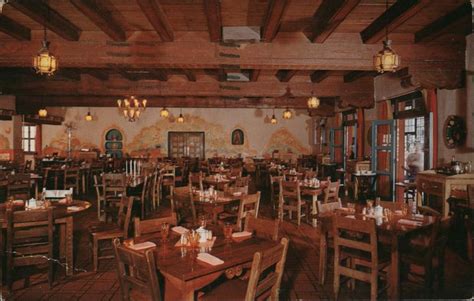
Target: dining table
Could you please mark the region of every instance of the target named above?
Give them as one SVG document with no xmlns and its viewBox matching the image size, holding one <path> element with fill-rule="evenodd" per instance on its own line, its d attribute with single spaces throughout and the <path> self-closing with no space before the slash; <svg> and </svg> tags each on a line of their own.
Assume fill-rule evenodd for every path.
<svg viewBox="0 0 474 301">
<path fill-rule="evenodd" d="M 193 248 L 186 246 L 177 246 L 180 239 L 180 235 L 171 230 L 168 238 L 164 242 L 159 234 L 151 234 L 132 239 L 135 245 L 144 242 L 151 242 L 155 244 L 154 251 L 155 261 L 157 270 L 163 275 L 165 281 L 164 290 L 165 300 L 194 300 L 194 296 L 196 291 L 210 284 L 219 277 L 224 274 L 229 279 L 242 275 L 245 269 L 250 267 L 255 253 L 269 249 L 279 244 L 278 242 L 258 237 L 252 235 L 243 239 L 225 239 L 221 227 L 215 226 L 211 228 L 215 238 L 211 247 L 205 250 Z M 223 263 L 216 265 L 212 265 L 202 261 L 197 258 L 199 253 L 207 253 L 223 261 Z"/>
<path fill-rule="evenodd" d="M 317 227 L 317 205 L 318 197 L 323 194 L 324 189 L 327 187 L 328 183 L 327 181 L 320 181 L 318 186 L 311 185 L 302 181 L 300 184 L 301 195 L 304 196 L 302 197 L 307 196 L 307 198 L 303 198 L 304 202 L 305 201 L 311 202 L 311 209 L 312 225 L 313 227 Z"/>
<path fill-rule="evenodd" d="M 235 203 L 239 202 L 246 195 L 242 193 L 232 193 L 234 194 L 218 192 L 217 198 L 213 199 L 212 198 L 200 197 L 198 193 L 194 191 L 193 198 L 194 204 L 202 209 L 205 213 L 211 215 L 213 224 L 217 224 L 218 214 L 223 212 L 225 206 Z"/>
<path fill-rule="evenodd" d="M 70 203 L 66 204 L 61 201 L 51 201 L 51 205 L 53 208 L 53 215 L 54 223 L 59 226 L 59 255 L 60 261 L 65 264 L 66 275 L 70 276 L 74 273 L 73 250 L 73 231 L 74 227 L 73 218 L 91 207 L 91 203 L 89 201 L 81 200 L 74 200 Z M 7 204 L 0 204 L 0 251 L 4 253 L 6 245 L 4 242 L 6 238 L 6 227 L 7 229 L 6 212 Z M 14 201 L 13 205 L 13 210 L 25 210 L 25 205 L 18 201 Z M 36 209 L 27 209 L 31 211 Z"/>
<path fill-rule="evenodd" d="M 435 221 L 435 217 L 415 214 L 410 214 L 404 215 L 400 212 L 395 211 L 389 218 L 385 217 L 376 217 L 372 215 L 361 214 L 358 206 L 355 213 L 352 208 L 340 208 L 330 212 L 326 212 L 318 215 L 320 223 L 320 249 L 319 276 L 320 284 L 324 284 L 327 267 L 328 241 L 328 237 L 333 231 L 333 219 L 336 214 L 341 214 L 351 218 L 365 220 L 371 218 L 376 218 L 378 241 L 382 244 L 390 247 L 390 252 L 391 262 L 389 274 L 389 280 L 388 297 L 393 300 L 398 300 L 400 296 L 400 244 L 409 237 L 426 230 L 427 227 L 432 227 Z"/>
</svg>

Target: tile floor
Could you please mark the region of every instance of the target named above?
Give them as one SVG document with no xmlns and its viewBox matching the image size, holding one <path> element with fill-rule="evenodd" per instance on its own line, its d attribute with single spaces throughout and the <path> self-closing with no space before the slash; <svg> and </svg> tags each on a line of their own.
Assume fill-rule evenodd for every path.
<svg viewBox="0 0 474 301">
<path fill-rule="evenodd" d="M 90 222 L 95 221 L 96 213 L 92 207 L 88 212 L 76 218 L 74 236 L 76 253 L 75 258 L 77 272 L 74 276 L 65 278 L 60 268 L 54 286 L 50 289 L 47 283 L 46 273 L 35 274 L 31 278 L 29 287 L 24 289 L 22 280 L 15 282 L 12 294 L 7 295 L 5 291 L 0 295 L 0 299 L 15 300 L 85 300 L 89 301 L 98 300 L 120 300 L 120 291 L 113 260 L 102 262 L 97 273 L 91 272 L 91 266 L 86 228 Z M 281 234 L 290 237 L 290 245 L 285 272 L 281 288 L 281 300 L 308 300 L 333 299 L 331 271 L 324 286 L 319 285 L 317 273 L 318 265 L 318 235 L 316 230 L 309 225 L 303 224 L 299 227 L 292 223 L 284 221 L 281 228 Z M 437 298 L 462 299 L 471 298 L 473 294 L 473 265 L 460 257 L 450 245 L 447 252 L 446 279 L 445 289 L 435 294 Z M 369 297 L 369 286 L 359 282 L 354 292 L 343 287 L 340 294 L 340 299 L 365 299 Z M 406 299 L 424 298 L 423 291 L 418 286 L 403 282 L 401 296 Z M 269 207 L 264 205 L 263 215 L 268 215 Z"/>
</svg>

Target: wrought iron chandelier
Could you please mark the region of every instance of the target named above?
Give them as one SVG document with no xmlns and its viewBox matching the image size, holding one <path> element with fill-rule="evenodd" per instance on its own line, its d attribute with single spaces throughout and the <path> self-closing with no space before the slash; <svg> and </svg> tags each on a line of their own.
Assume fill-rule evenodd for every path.
<svg viewBox="0 0 474 301">
<path fill-rule="evenodd" d="M 54 73 L 58 68 L 58 61 L 56 57 L 49 51 L 49 46 L 50 42 L 47 39 L 47 33 L 46 26 L 44 26 L 44 38 L 42 42 L 42 47 L 39 51 L 37 55 L 33 59 L 33 66 L 37 73 L 50 76 L 54 74 Z M 48 13 L 49 16 L 49 10 Z"/>
<path fill-rule="evenodd" d="M 275 116 L 275 113 L 273 108 L 273 112 L 272 117 L 270 121 L 271 124 L 277 124 L 278 122 Z"/>
<path fill-rule="evenodd" d="M 320 99 L 317 97 L 313 95 L 313 92 L 312 95 L 308 98 L 307 103 L 307 105 L 309 109 L 315 109 L 319 107 L 320 103 Z"/>
<path fill-rule="evenodd" d="M 140 101 L 134 96 L 130 96 L 130 98 L 120 99 L 117 100 L 117 103 L 119 111 L 124 117 L 126 119 L 130 122 L 134 122 L 138 120 L 141 116 L 142 112 L 146 110 L 147 102 L 146 98 Z"/>
</svg>

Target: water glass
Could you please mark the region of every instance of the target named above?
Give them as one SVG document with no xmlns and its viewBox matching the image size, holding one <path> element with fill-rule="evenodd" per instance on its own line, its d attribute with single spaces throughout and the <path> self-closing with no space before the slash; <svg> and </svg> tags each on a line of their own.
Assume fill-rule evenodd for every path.
<svg viewBox="0 0 474 301">
<path fill-rule="evenodd" d="M 233 226 L 233 225 L 229 223 L 225 223 L 223 228 L 224 236 L 226 240 L 230 240 L 232 238 Z"/>
<path fill-rule="evenodd" d="M 349 203 L 351 202 L 347 203 L 347 205 L 349 213 L 355 213 L 355 204 L 353 203 Z"/>
<path fill-rule="evenodd" d="M 200 215 L 199 220 L 200 224 L 200 228 L 201 226 L 204 230 L 206 228 L 207 224 L 207 216 L 205 215 Z"/>
<path fill-rule="evenodd" d="M 161 226 L 161 237 L 163 242 L 167 241 L 167 239 L 169 235 L 170 225 L 167 223 L 162 223 Z"/>
</svg>

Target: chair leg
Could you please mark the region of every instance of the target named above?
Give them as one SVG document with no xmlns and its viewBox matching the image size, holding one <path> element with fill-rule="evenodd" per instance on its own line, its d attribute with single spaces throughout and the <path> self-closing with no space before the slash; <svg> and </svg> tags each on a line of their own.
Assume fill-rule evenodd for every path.
<svg viewBox="0 0 474 301">
<path fill-rule="evenodd" d="M 54 265 L 53 261 L 50 260 L 49 262 L 48 273 L 48 279 L 49 287 L 52 288 L 54 279 Z"/>
<path fill-rule="evenodd" d="M 377 272 L 372 272 L 371 279 L 371 301 L 375 301 L 377 300 L 378 286 L 378 282 L 377 284 L 378 278 Z"/>
<path fill-rule="evenodd" d="M 93 268 L 94 272 L 97 272 L 98 266 L 98 262 L 99 250 L 98 241 L 94 236 L 93 241 L 93 245 L 92 249 L 93 253 Z"/>
<path fill-rule="evenodd" d="M 334 299 L 337 300 L 338 300 L 338 296 L 340 287 L 340 277 L 339 273 L 338 268 L 339 267 L 335 266 L 334 271 Z M 337 263 L 336 263 L 337 265 L 339 264 Z"/>
</svg>

